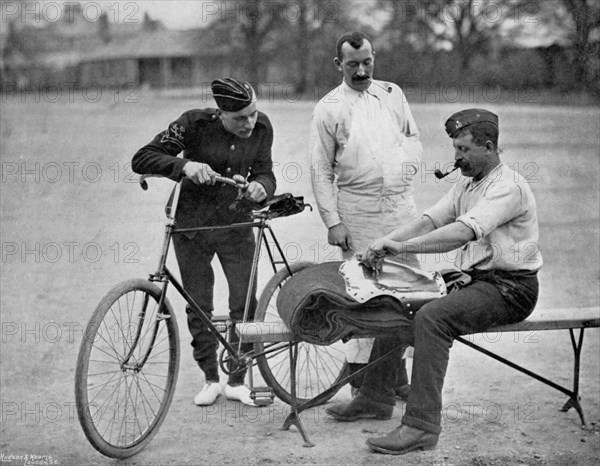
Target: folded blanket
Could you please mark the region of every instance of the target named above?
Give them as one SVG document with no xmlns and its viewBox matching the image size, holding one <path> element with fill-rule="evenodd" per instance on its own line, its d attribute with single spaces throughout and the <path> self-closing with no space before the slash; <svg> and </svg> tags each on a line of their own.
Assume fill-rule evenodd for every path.
<svg viewBox="0 0 600 466">
<path fill-rule="evenodd" d="M 277 299 L 277 308 L 282 319 L 289 329 L 301 339 L 310 343 L 320 345 L 329 345 L 338 340 L 356 336 L 388 334 L 396 334 L 403 328 L 409 326 L 415 312 L 425 303 L 445 293 L 445 289 L 440 289 L 438 282 L 424 275 L 415 279 L 419 274 L 411 274 L 410 280 L 411 284 L 405 288 L 415 287 L 415 300 L 410 295 L 410 290 L 402 289 L 404 298 L 400 300 L 389 293 L 375 296 L 365 302 L 360 302 L 348 293 L 352 288 L 340 273 L 341 262 L 328 262 L 308 267 L 293 275 L 283 286 Z M 363 279 L 374 281 L 367 273 Z M 382 285 L 375 280 L 376 287 Z"/>
</svg>

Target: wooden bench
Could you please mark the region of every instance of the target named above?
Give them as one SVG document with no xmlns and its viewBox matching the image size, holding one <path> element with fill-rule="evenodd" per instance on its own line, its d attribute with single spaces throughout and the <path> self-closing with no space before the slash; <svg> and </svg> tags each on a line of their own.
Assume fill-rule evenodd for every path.
<svg viewBox="0 0 600 466">
<path fill-rule="evenodd" d="M 590 308 L 536 309 L 529 318 L 519 323 L 494 327 L 482 333 L 487 334 L 513 332 L 560 330 L 569 330 L 574 356 L 573 388 L 571 389 L 562 386 L 492 352 L 470 341 L 463 336 L 455 339 L 460 342 L 484 354 L 566 394 L 569 398 L 561 410 L 565 412 L 574 407 L 578 413 L 581 421 L 585 426 L 585 418 L 580 404 L 579 389 L 580 360 L 585 328 L 600 327 L 600 307 L 591 307 Z M 236 330 L 242 341 L 247 343 L 290 342 L 290 366 L 291 374 L 295 373 L 297 353 L 297 343 L 301 341 L 298 337 L 289 330 L 283 322 L 252 322 L 237 324 Z M 378 360 L 371 363 L 366 367 L 342 380 L 327 390 L 301 405 L 295 402 L 296 394 L 295 377 L 291 377 L 291 393 L 292 401 L 291 412 L 284 422 L 283 429 L 289 429 L 290 425 L 295 425 L 302 435 L 306 446 L 312 446 L 300 419 L 299 413 L 304 410 L 321 404 L 328 396 L 331 391 L 337 391 L 339 387 L 347 383 L 354 377 L 376 364 L 383 362 L 391 353 L 389 353 Z M 377 336 L 375 335 L 359 335 L 362 336 Z M 574 335 L 577 329 L 578 335 Z"/>
</svg>

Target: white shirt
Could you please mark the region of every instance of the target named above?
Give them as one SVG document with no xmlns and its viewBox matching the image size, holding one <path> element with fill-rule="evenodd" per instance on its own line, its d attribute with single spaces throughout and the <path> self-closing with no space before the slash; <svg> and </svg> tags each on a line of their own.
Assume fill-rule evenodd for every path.
<svg viewBox="0 0 600 466">
<path fill-rule="evenodd" d="M 462 271 L 479 270 L 537 270 L 542 266 L 543 260 L 538 246 L 539 232 L 536 203 L 528 183 L 517 173 L 503 164 L 499 164 L 484 178 L 476 183 L 472 178 L 465 177 L 456 182 L 450 191 L 435 205 L 423 213 L 433 221 L 436 228 L 458 221 L 471 228 L 475 234 L 475 238 L 460 249 L 454 263 Z"/>
<path fill-rule="evenodd" d="M 375 81 L 379 85 L 371 84 L 366 91 L 356 91 L 343 82 L 319 101 L 315 107 L 312 119 L 309 145 L 310 149 L 313 190 L 319 210 L 325 224 L 329 228 L 341 222 L 337 207 L 338 189 L 348 194 L 373 199 L 372 206 L 379 208 L 381 198 L 401 194 L 412 202 L 412 179 L 418 168 L 422 153 L 418 130 L 404 94 L 398 86 L 392 83 Z"/>
</svg>

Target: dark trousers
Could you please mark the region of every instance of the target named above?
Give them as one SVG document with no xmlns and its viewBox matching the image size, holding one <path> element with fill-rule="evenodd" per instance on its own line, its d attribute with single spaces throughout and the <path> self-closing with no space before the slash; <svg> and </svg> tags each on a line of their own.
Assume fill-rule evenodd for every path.
<svg viewBox="0 0 600 466">
<path fill-rule="evenodd" d="M 494 271 L 473 275 L 473 282 L 461 289 L 426 304 L 417 312 L 413 321 L 391 338 L 377 338 L 371 354 L 371 361 L 400 346 L 412 345 L 414 350 L 411 386 L 402 423 L 435 434 L 441 433 L 442 390 L 449 359 L 449 352 L 455 337 L 466 334 L 481 332 L 493 326 L 513 323 L 523 320 L 533 311 L 538 295 L 538 281 L 534 273 L 523 275 Z M 359 392 L 373 399 L 394 406 L 397 365 L 384 363 L 369 371 Z"/>
<path fill-rule="evenodd" d="M 223 270 L 229 286 L 229 315 L 233 322 L 242 321 L 251 271 L 255 242 L 254 234 L 251 228 L 232 230 L 222 230 L 210 232 L 198 232 L 190 238 L 184 234 L 174 235 L 173 240 L 183 286 L 205 315 L 211 319 L 214 310 L 213 299 L 215 277 L 211 264 L 216 253 Z M 186 306 L 188 326 L 192 337 L 193 356 L 204 373 L 207 382 L 219 382 L 217 357 L 218 341 L 194 310 L 190 306 Z M 244 384 L 245 371 L 230 375 L 228 383 L 232 385 Z M 256 305 L 256 278 L 252 286 L 252 295 L 249 312 L 249 320 L 253 318 Z M 238 340 L 235 332 L 231 332 L 232 344 L 236 349 Z M 247 352 L 252 345 L 245 344 L 242 349 Z"/>
<path fill-rule="evenodd" d="M 403 356 L 406 347 L 401 348 L 393 354 L 394 362 L 388 362 L 388 364 L 395 364 L 397 368 L 396 371 L 396 378 L 395 387 L 399 388 L 408 384 L 409 382 L 406 366 L 406 362 Z M 367 372 L 352 379 L 349 383 L 354 389 L 358 389 L 363 385 Z M 357 363 L 349 363 L 350 374 L 354 373 L 363 368 L 367 364 Z"/>
</svg>

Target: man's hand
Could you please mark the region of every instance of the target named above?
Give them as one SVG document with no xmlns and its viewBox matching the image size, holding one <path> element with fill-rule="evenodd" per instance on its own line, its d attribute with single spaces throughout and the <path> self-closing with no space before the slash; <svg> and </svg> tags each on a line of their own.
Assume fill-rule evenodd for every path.
<svg viewBox="0 0 600 466">
<path fill-rule="evenodd" d="M 193 181 L 196 184 L 203 184 L 214 185 L 216 181 L 216 177 L 218 174 L 207 164 L 190 161 L 183 166 L 183 171 L 186 177 Z"/>
<path fill-rule="evenodd" d="M 267 195 L 265 188 L 262 184 L 252 180 L 249 184 L 243 196 L 253 202 L 257 203 L 261 202 L 266 199 Z"/>
<path fill-rule="evenodd" d="M 359 257 L 360 262 L 375 270 L 380 270 L 382 263 L 383 259 L 388 252 L 389 240 L 383 238 L 379 238 L 372 243 Z"/>
<path fill-rule="evenodd" d="M 345 251 L 352 249 L 352 239 L 349 231 L 343 223 L 340 223 L 328 229 L 328 243 L 332 245 L 341 247 L 342 250 Z"/>
</svg>

